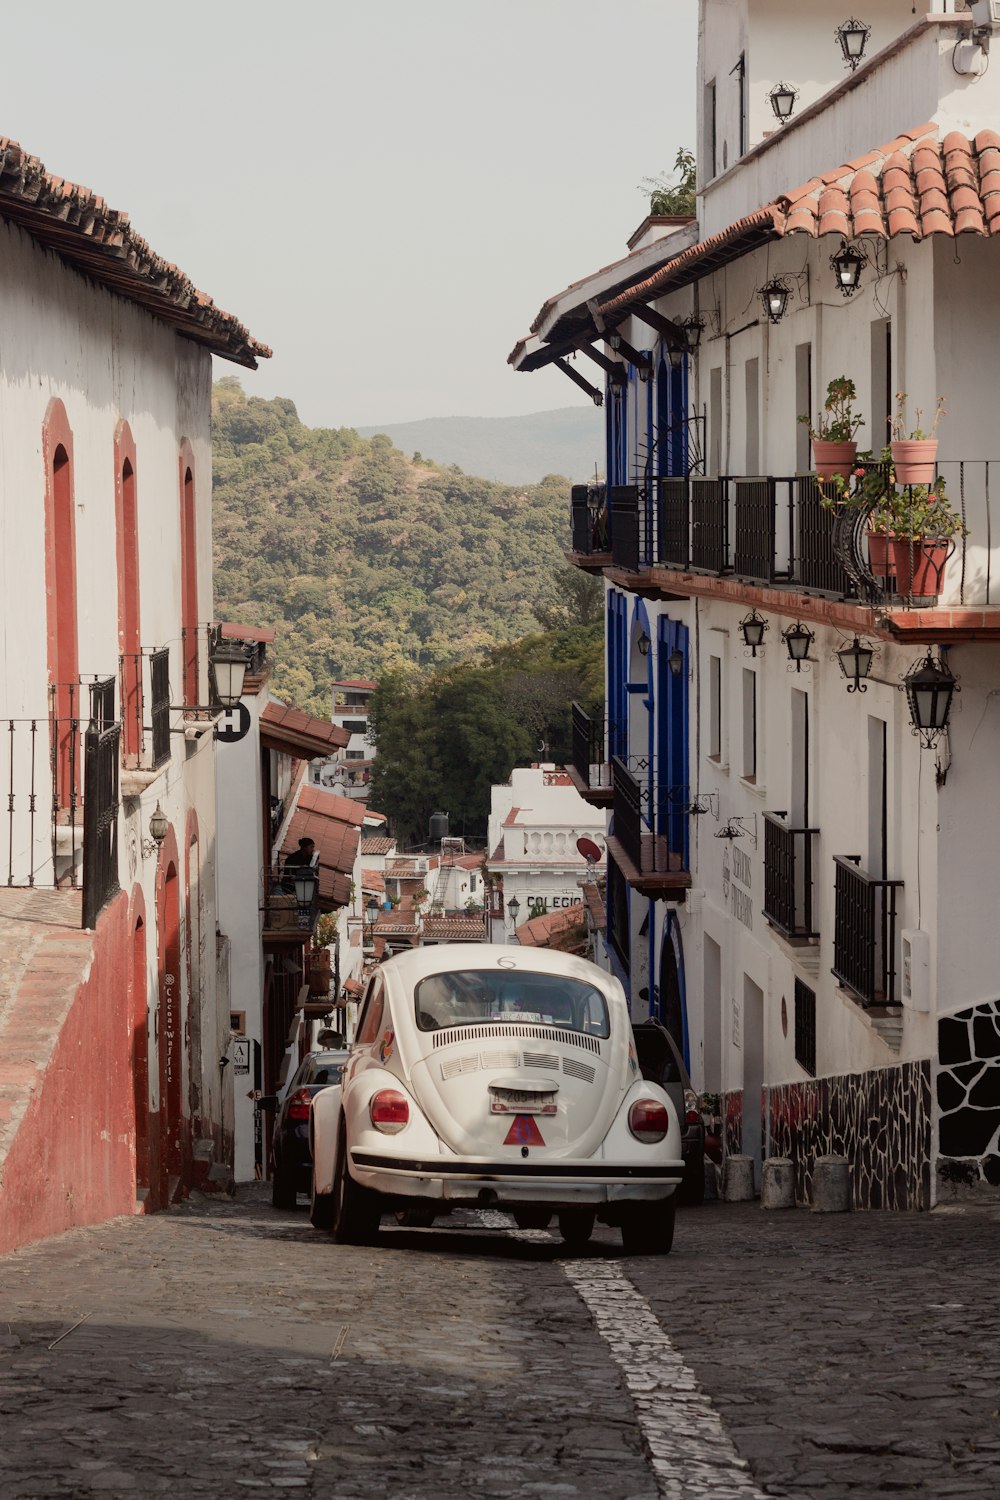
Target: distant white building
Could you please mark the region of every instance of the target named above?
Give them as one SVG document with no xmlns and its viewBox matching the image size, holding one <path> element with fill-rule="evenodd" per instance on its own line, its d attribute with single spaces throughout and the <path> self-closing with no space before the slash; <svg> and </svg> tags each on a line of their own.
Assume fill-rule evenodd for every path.
<svg viewBox="0 0 1000 1500">
<path fill-rule="evenodd" d="M 489 921 L 490 941 L 507 942 L 520 922 L 581 903 L 581 882 L 590 873 L 598 877 L 605 872 L 605 820 L 602 810 L 591 808 L 575 788 L 568 774 L 549 763 L 514 770 L 508 783 L 492 787 L 486 867 L 495 891 L 503 894 L 493 905 Z M 580 840 L 588 841 L 601 855 L 589 863 L 580 847 Z"/>
<path fill-rule="evenodd" d="M 345 679 L 333 682 L 333 702 L 331 720 L 336 727 L 346 731 L 350 737 L 345 748 L 325 760 L 316 762 L 311 769 L 310 778 L 314 783 L 334 790 L 342 795 L 367 801 L 370 785 L 371 765 L 375 750 L 373 741 L 369 738 L 368 719 L 370 700 L 377 687 L 376 681 L 361 679 Z"/>
</svg>

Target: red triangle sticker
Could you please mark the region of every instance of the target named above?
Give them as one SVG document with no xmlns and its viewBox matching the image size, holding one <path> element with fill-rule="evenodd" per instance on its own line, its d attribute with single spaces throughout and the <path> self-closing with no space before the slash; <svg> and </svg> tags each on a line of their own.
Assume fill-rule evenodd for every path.
<svg viewBox="0 0 1000 1500">
<path fill-rule="evenodd" d="M 503 1144 L 509 1145 L 532 1146 L 544 1146 L 545 1143 L 534 1117 L 530 1115 L 516 1115 Z"/>
</svg>

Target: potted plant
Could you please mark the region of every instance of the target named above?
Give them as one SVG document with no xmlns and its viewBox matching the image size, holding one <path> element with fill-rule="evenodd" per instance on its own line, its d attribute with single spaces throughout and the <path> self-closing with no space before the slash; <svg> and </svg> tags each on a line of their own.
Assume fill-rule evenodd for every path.
<svg viewBox="0 0 1000 1500">
<path fill-rule="evenodd" d="M 814 426 L 808 413 L 800 415 L 798 420 L 809 428 L 815 471 L 819 478 L 828 480 L 839 476 L 846 477 L 854 466 L 857 452 L 856 433 L 863 424 L 863 417 L 854 410 L 853 404 L 857 397 L 854 381 L 845 376 L 839 376 L 829 382 L 823 410 Z"/>
<path fill-rule="evenodd" d="M 913 484 L 901 490 L 892 485 L 870 514 L 869 555 L 873 573 L 894 574 L 896 593 L 905 596 L 937 596 L 941 591 L 945 568 L 955 537 L 966 534 L 962 519 L 949 503 L 944 480 L 939 478 L 932 486 Z M 887 557 L 881 569 L 877 566 L 876 539 L 887 549 Z"/>
<path fill-rule="evenodd" d="M 922 427 L 923 410 L 916 408 L 914 426 L 907 431 L 905 412 L 907 397 L 906 392 L 896 392 L 896 410 L 890 422 L 892 435 L 891 452 L 898 482 L 902 484 L 933 485 L 938 444 L 936 434 L 940 422 L 945 414 L 945 398 L 939 395 L 929 432 Z"/>
</svg>

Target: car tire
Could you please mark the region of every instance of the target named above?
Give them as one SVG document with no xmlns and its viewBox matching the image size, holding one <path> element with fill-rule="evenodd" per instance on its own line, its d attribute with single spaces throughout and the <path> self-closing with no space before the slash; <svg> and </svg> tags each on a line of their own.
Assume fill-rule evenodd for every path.
<svg viewBox="0 0 1000 1500">
<path fill-rule="evenodd" d="M 332 1232 L 335 1243 L 357 1245 L 371 1243 L 377 1235 L 381 1214 L 378 1196 L 354 1181 L 350 1174 L 347 1163 L 346 1123 L 342 1116 L 338 1133 L 337 1159 L 333 1187 Z"/>
<path fill-rule="evenodd" d="M 334 1197 L 332 1193 L 317 1194 L 315 1187 L 315 1176 L 313 1176 L 310 1195 L 310 1223 L 315 1229 L 328 1231 L 333 1227 L 334 1204 Z"/>
<path fill-rule="evenodd" d="M 704 1203 L 705 1195 L 705 1157 L 703 1151 L 698 1151 L 686 1160 L 683 1179 L 677 1191 L 679 1200 L 684 1205 L 697 1206 Z"/>
<path fill-rule="evenodd" d="M 624 1252 L 628 1255 L 669 1255 L 673 1243 L 676 1209 L 674 1197 L 672 1196 L 663 1204 L 646 1204 L 636 1209 L 622 1222 L 621 1231 Z"/>
<path fill-rule="evenodd" d="M 297 1195 L 294 1178 L 284 1172 L 277 1160 L 273 1163 L 272 1186 L 272 1206 L 277 1209 L 286 1210 L 294 1210 L 297 1205 Z"/>
<path fill-rule="evenodd" d="M 513 1210 L 513 1217 L 518 1228 L 522 1230 L 544 1230 L 548 1228 L 552 1218 L 552 1214 L 550 1210 L 528 1207 Z"/>
<path fill-rule="evenodd" d="M 590 1240 L 595 1224 L 595 1213 L 592 1209 L 582 1208 L 572 1208 L 561 1211 L 558 1216 L 559 1232 L 569 1251 L 576 1253 L 582 1250 Z"/>
</svg>

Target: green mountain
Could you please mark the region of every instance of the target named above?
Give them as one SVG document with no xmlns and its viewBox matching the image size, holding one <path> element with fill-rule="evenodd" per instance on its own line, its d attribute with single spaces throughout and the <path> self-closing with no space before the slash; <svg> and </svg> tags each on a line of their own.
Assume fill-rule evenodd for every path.
<svg viewBox="0 0 1000 1500">
<path fill-rule="evenodd" d="M 550 474 L 537 485 L 512 487 L 405 457 L 384 435 L 365 439 L 352 429 L 311 429 L 300 422 L 291 400 L 248 398 L 236 378 L 228 377 L 215 385 L 213 405 L 215 617 L 276 628 L 274 690 L 325 718 L 330 710 L 329 682 L 344 676 L 380 677 L 389 671 L 424 671 L 484 657 L 488 650 L 538 630 L 539 615 L 560 607 L 562 573 L 573 574 L 562 560 L 569 529 L 568 480 Z"/>
<path fill-rule="evenodd" d="M 602 413 L 589 404 L 515 417 L 478 418 L 472 417 L 437 418 L 358 429 L 360 436 L 387 435 L 396 447 L 407 453 L 422 455 L 441 465 L 458 465 L 466 472 L 508 484 L 521 485 L 541 481 L 546 474 L 564 474 L 577 483 L 594 477 L 595 461 L 603 472 L 604 420 Z"/>
</svg>

